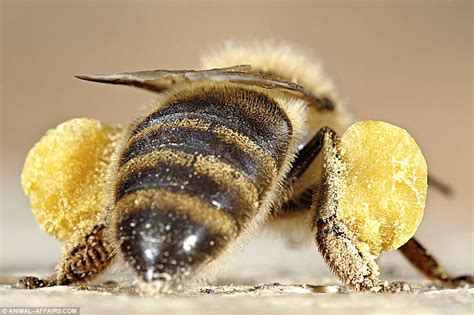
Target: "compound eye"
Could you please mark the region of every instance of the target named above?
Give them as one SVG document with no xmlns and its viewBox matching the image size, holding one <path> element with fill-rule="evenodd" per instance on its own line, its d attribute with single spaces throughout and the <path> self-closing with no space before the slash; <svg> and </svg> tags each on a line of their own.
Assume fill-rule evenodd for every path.
<svg viewBox="0 0 474 315">
<path fill-rule="evenodd" d="M 225 243 L 221 237 L 212 233 L 206 226 L 193 221 L 187 215 L 178 213 L 174 211 L 167 211 L 152 209 L 145 209 L 132 212 L 126 215 L 119 224 L 119 234 L 121 249 L 125 259 L 136 271 L 142 280 L 146 282 L 152 282 L 156 280 L 177 283 L 184 278 L 189 276 L 190 272 L 209 262 L 219 251 Z"/>
</svg>

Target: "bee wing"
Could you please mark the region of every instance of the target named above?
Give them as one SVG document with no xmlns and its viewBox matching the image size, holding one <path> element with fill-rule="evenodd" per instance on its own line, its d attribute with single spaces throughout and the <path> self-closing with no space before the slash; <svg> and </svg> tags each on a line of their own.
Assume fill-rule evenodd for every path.
<svg viewBox="0 0 474 315">
<path fill-rule="evenodd" d="M 134 86 L 156 92 L 162 92 L 170 88 L 174 85 L 186 82 L 203 80 L 220 81 L 224 81 L 249 85 L 257 86 L 268 89 L 278 89 L 297 93 L 304 99 L 317 108 L 324 110 L 333 110 L 333 104 L 324 99 L 318 97 L 302 86 L 292 82 L 288 82 L 265 76 L 261 74 L 249 72 L 251 69 L 251 65 L 239 65 L 231 67 L 211 69 L 207 70 L 156 70 L 122 73 L 108 74 L 86 75 L 76 75 L 77 78 L 89 81 L 104 83 Z"/>
</svg>

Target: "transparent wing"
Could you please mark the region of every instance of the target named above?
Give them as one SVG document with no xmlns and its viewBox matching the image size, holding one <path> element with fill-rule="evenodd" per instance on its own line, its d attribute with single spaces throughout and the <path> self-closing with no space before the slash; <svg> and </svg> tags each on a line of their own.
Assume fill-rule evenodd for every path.
<svg viewBox="0 0 474 315">
<path fill-rule="evenodd" d="M 261 74 L 249 72 L 251 69 L 251 65 L 238 65 L 232 67 L 203 70 L 156 70 L 109 74 L 85 75 L 77 75 L 76 77 L 84 80 L 102 83 L 125 85 L 133 86 L 160 93 L 172 87 L 173 85 L 185 82 L 205 80 L 218 81 L 224 81 L 249 85 L 256 86 L 268 89 L 277 89 L 286 91 L 295 92 L 312 105 L 322 110 L 332 110 L 334 106 L 332 103 L 323 98 L 318 97 L 302 86 L 292 82 L 288 82 L 266 76 Z"/>
</svg>

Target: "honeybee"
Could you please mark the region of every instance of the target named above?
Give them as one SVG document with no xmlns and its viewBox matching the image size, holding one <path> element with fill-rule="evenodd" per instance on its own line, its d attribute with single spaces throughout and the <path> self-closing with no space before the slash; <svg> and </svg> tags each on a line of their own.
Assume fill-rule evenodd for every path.
<svg viewBox="0 0 474 315">
<path fill-rule="evenodd" d="M 27 288 L 86 283 L 94 279 L 120 257 L 134 270 L 140 282 L 158 284 L 163 290 L 178 288 L 188 281 L 205 277 L 237 246 L 245 243 L 266 223 L 274 228 L 302 230 L 313 236 L 329 267 L 344 284 L 357 290 L 383 290 L 384 286 L 378 275 L 378 268 L 374 256 L 362 250 L 342 226 L 335 209 L 323 211 L 334 199 L 334 194 L 324 181 L 338 172 L 329 173 L 328 160 L 323 159 L 323 153 L 338 146 L 338 134 L 342 134 L 354 120 L 330 81 L 323 73 L 319 65 L 302 53 L 286 45 L 257 44 L 252 46 L 228 46 L 204 59 L 203 70 L 161 70 L 77 77 L 85 80 L 138 87 L 159 93 L 159 98 L 148 113 L 138 118 L 124 131 L 110 167 L 110 175 L 107 179 L 109 200 L 100 217 L 81 238 L 70 241 L 58 266 L 56 276 L 46 279 L 27 277 L 20 282 Z M 472 282 L 472 277 L 450 277 L 415 239 L 411 239 L 399 250 L 419 271 L 433 281 L 453 285 Z"/>
</svg>

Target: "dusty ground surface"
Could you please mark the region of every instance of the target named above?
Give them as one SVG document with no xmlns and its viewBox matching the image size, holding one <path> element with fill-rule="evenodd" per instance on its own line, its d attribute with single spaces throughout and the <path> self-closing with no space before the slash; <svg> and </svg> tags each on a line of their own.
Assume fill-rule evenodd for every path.
<svg viewBox="0 0 474 315">
<path fill-rule="evenodd" d="M 81 314 L 129 314 L 133 313 L 150 314 L 350 314 L 474 314 L 474 288 L 445 289 L 434 286 L 412 283 L 412 292 L 386 293 L 375 294 L 350 292 L 337 285 L 328 283 L 332 280 L 322 280 L 318 284 L 282 284 L 278 283 L 254 285 L 244 285 L 240 284 L 211 286 L 198 286 L 192 287 L 177 295 L 142 296 L 130 285 L 109 281 L 94 285 L 75 287 L 55 287 L 32 290 L 19 289 L 16 284 L 19 276 L 0 277 L 0 306 L 29 306 L 80 307 Z"/>
</svg>

